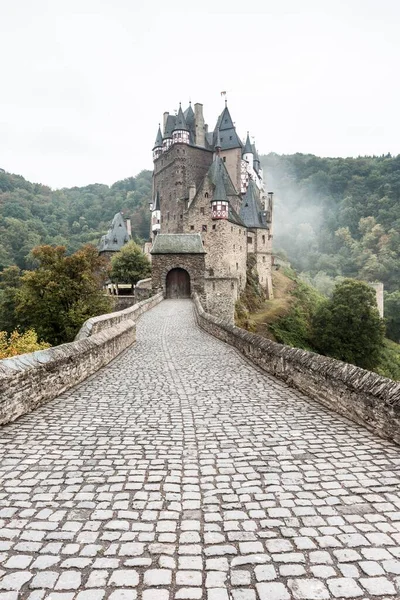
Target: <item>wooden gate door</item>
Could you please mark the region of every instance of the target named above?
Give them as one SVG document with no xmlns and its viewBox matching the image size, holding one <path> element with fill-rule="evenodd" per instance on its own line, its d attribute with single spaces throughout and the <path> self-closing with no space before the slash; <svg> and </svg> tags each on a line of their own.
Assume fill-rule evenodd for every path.
<svg viewBox="0 0 400 600">
<path fill-rule="evenodd" d="M 187 271 L 183 269 L 179 268 L 175 268 L 170 271 L 167 275 L 166 282 L 166 298 L 190 298 L 190 277 Z"/>
</svg>

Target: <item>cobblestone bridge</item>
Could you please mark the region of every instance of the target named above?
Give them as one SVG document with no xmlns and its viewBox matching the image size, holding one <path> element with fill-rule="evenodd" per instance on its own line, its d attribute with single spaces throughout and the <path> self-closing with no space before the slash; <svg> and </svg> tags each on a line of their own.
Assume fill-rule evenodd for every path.
<svg viewBox="0 0 400 600">
<path fill-rule="evenodd" d="M 92 378 L 42 408 L 1 429 L 0 546 L 0 599 L 109 600 L 269 600 L 354 598 L 400 598 L 400 449 L 335 415 L 250 366 L 234 350 L 196 328 L 191 301 L 167 300 L 139 319 L 137 344 Z"/>
</svg>

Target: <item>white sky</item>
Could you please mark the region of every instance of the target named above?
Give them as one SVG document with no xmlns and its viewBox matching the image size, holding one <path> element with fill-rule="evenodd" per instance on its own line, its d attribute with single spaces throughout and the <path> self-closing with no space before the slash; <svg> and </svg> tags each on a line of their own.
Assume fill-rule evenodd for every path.
<svg viewBox="0 0 400 600">
<path fill-rule="evenodd" d="M 228 105 L 241 138 L 249 128 L 261 153 L 309 152 L 322 156 L 354 156 L 367 154 L 400 153 L 400 94 L 399 71 L 400 47 L 400 0 L 188 0 L 155 0 L 140 3 L 135 0 L 0 0 L 0 167 L 53 187 L 113 182 L 152 167 L 151 150 L 163 112 L 187 106 L 189 100 L 203 103 L 206 121 L 212 129 L 224 103 L 219 92 L 227 90 Z"/>
</svg>

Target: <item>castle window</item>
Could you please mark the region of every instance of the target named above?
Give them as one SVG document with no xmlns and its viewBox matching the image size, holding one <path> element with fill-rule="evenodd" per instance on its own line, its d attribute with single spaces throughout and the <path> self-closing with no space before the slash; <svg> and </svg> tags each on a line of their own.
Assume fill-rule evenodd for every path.
<svg viewBox="0 0 400 600">
<path fill-rule="evenodd" d="M 248 244 L 252 244 L 252 240 L 253 241 L 251 237 L 248 237 L 247 240 Z"/>
<path fill-rule="evenodd" d="M 238 271 L 238 263 L 236 263 L 236 268 Z"/>
<path fill-rule="evenodd" d="M 169 223 L 170 214 L 168 210 L 167 215 L 167 220 Z"/>
<path fill-rule="evenodd" d="M 235 283 L 231 282 L 231 289 L 234 289 L 234 284 Z"/>
<path fill-rule="evenodd" d="M 205 211 L 204 207 L 202 207 L 200 208 L 200 212 L 203 216 L 205 212 Z"/>
<path fill-rule="evenodd" d="M 181 213 L 180 218 L 181 219 L 183 219 L 183 215 Z"/>
<path fill-rule="evenodd" d="M 212 226 L 213 231 L 214 230 L 216 230 L 216 226 L 214 223 Z"/>
<path fill-rule="evenodd" d="M 264 245 L 265 243 L 265 235 L 262 235 L 262 241 Z"/>
<path fill-rule="evenodd" d="M 232 136 L 231 135 L 229 139 L 232 140 Z"/>
<path fill-rule="evenodd" d="M 205 198 L 208 198 L 209 196 L 208 192 L 205 192 Z"/>
<path fill-rule="evenodd" d="M 202 230 L 203 232 L 207 232 L 207 225 L 202 224 L 204 225 L 202 225 Z"/>
<path fill-rule="evenodd" d="M 265 262 L 265 256 L 261 257 L 263 258 L 263 262 Z"/>
<path fill-rule="evenodd" d="M 210 268 L 209 270 L 209 274 L 210 276 L 214 276 L 214 272 L 213 268 Z"/>
<path fill-rule="evenodd" d="M 226 163 L 226 158 L 224 155 L 223 160 L 223 162 Z"/>
<path fill-rule="evenodd" d="M 160 224 L 160 220 L 158 218 L 157 223 L 158 224 Z"/>
<path fill-rule="evenodd" d="M 194 230 L 194 225 L 191 225 L 190 228 L 192 230 Z"/>
</svg>

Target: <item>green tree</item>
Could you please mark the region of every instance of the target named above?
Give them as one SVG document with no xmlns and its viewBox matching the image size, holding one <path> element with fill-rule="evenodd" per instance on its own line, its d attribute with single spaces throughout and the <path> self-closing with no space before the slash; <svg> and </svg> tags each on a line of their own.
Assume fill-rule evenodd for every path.
<svg viewBox="0 0 400 600">
<path fill-rule="evenodd" d="M 149 261 L 145 254 L 141 251 L 140 247 L 135 242 L 130 241 L 117 253 L 111 258 L 111 267 L 110 276 L 112 281 L 117 284 L 122 283 L 129 284 L 133 287 L 139 281 L 150 276 L 151 272 L 151 266 Z"/>
<path fill-rule="evenodd" d="M 390 339 L 400 344 L 400 291 L 396 291 L 392 293 L 385 293 L 384 298 L 384 313 L 386 321 L 387 335 Z"/>
<path fill-rule="evenodd" d="M 20 323 L 16 311 L 16 307 L 18 296 L 18 291 L 21 286 L 21 277 L 22 273 L 20 269 L 14 265 L 3 270 L 0 274 L 0 330 L 10 334 L 15 330 L 19 329 Z"/>
<path fill-rule="evenodd" d="M 379 364 L 383 347 L 385 327 L 384 322 L 380 317 L 377 309 L 375 292 L 364 282 L 347 279 L 335 287 L 332 298 L 321 305 L 313 318 L 313 344 L 321 353 L 367 369 L 372 369 Z"/>
<path fill-rule="evenodd" d="M 100 258 L 95 247 L 86 245 L 70 256 L 66 256 L 66 247 L 40 246 L 32 250 L 32 255 L 37 263 L 37 269 L 24 273 L 16 307 L 17 315 L 25 328 L 33 328 L 40 338 L 54 345 L 73 340 L 80 327 L 87 318 L 111 311 L 111 300 L 101 291 L 101 286 L 104 281 L 106 272 L 104 259 Z"/>
</svg>

